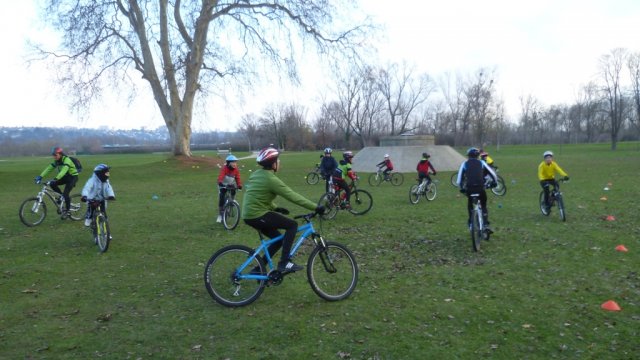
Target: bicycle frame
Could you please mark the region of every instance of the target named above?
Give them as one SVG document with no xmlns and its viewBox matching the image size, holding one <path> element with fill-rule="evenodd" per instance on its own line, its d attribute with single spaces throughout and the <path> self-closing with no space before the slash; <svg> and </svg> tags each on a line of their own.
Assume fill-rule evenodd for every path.
<svg viewBox="0 0 640 360">
<path fill-rule="evenodd" d="M 257 248 L 255 250 L 252 256 L 248 258 L 245 262 L 236 269 L 236 277 L 242 279 L 269 280 L 269 275 L 246 274 L 242 274 L 242 271 L 258 256 L 262 253 L 264 253 L 268 264 L 267 265 L 269 269 L 274 269 L 275 267 L 273 263 L 272 257 L 268 250 L 270 245 L 282 240 L 285 234 L 283 234 L 273 238 L 265 240 L 260 234 L 261 245 Z M 309 222 L 299 226 L 296 233 L 301 233 L 293 245 L 290 253 L 290 257 L 294 256 L 304 241 L 305 241 L 310 235 L 317 245 L 319 239 L 321 243 L 325 243 L 322 237 L 317 234 L 311 222 Z"/>
<path fill-rule="evenodd" d="M 480 202 L 480 194 L 472 194 L 469 196 L 473 198 L 472 202 L 473 204 L 473 211 L 477 213 L 476 214 L 478 217 L 478 224 L 480 228 L 480 231 L 484 231 L 484 227 L 482 211 L 482 206 Z"/>
<path fill-rule="evenodd" d="M 49 198 L 54 205 L 59 209 L 63 209 L 65 201 L 63 196 L 50 189 L 46 183 L 45 183 L 42 188 L 38 193 L 36 197 L 38 198 L 38 202 L 33 205 L 32 210 L 33 212 L 37 212 L 38 208 L 44 201 L 45 196 Z M 61 200 L 59 204 L 54 196 L 58 195 Z"/>
</svg>

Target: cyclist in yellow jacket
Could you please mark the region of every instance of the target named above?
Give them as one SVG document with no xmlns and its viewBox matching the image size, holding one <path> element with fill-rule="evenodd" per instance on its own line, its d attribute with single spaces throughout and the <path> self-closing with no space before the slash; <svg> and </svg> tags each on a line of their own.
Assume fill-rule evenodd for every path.
<svg viewBox="0 0 640 360">
<path fill-rule="evenodd" d="M 540 184 L 544 191 L 544 199 L 548 209 L 549 207 L 549 189 L 550 185 L 554 185 L 554 187 L 558 187 L 558 183 L 555 179 L 555 174 L 557 173 L 564 177 L 565 181 L 569 180 L 569 176 L 553 159 L 553 153 L 550 151 L 545 151 L 543 155 L 544 159 L 540 164 L 538 168 L 538 176 Z"/>
</svg>

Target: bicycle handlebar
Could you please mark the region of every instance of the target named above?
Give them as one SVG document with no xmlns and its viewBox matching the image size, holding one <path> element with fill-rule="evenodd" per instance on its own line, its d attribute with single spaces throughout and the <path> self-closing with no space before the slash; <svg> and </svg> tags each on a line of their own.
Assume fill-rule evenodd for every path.
<svg viewBox="0 0 640 360">
<path fill-rule="evenodd" d="M 303 219 L 308 222 L 308 221 L 317 215 L 319 214 L 315 211 L 310 213 L 294 216 L 294 219 Z"/>
</svg>

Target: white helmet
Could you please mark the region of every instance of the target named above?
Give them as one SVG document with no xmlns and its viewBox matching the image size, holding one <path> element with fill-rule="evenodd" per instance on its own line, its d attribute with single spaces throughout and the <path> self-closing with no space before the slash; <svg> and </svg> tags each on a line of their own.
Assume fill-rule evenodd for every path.
<svg viewBox="0 0 640 360">
<path fill-rule="evenodd" d="M 384 154 L 384 158 L 389 158 L 389 154 Z"/>
<path fill-rule="evenodd" d="M 548 156 L 554 157 L 553 156 L 553 152 L 551 151 L 545 151 L 543 155 L 544 159 L 545 158 Z"/>
</svg>

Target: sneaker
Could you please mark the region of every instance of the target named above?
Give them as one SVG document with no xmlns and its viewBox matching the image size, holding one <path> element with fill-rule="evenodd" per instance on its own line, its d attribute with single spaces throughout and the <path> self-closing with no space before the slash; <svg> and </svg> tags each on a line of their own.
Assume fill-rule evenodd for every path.
<svg viewBox="0 0 640 360">
<path fill-rule="evenodd" d="M 303 267 L 292 262 L 293 261 L 289 261 L 286 263 L 282 264 L 282 263 L 278 265 L 278 271 L 280 271 L 283 275 L 286 274 L 302 270 L 304 269 Z"/>
<path fill-rule="evenodd" d="M 218 215 L 216 221 L 217 223 L 221 223 L 222 221 L 222 216 L 220 215 Z"/>
<path fill-rule="evenodd" d="M 91 224 L 91 219 L 85 219 L 84 224 L 84 226 L 89 227 Z"/>
<path fill-rule="evenodd" d="M 485 226 L 485 232 L 489 235 L 493 234 L 494 233 L 491 228 L 487 226 L 486 228 Z"/>
</svg>

